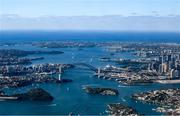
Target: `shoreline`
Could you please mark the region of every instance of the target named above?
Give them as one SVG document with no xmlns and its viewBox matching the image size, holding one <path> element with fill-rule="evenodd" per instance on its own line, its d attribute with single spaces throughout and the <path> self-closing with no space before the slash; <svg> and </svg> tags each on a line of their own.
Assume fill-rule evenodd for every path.
<svg viewBox="0 0 180 116">
<path fill-rule="evenodd" d="M 180 84 L 180 80 L 158 80 L 154 81 L 154 82 L 162 84 Z"/>
</svg>

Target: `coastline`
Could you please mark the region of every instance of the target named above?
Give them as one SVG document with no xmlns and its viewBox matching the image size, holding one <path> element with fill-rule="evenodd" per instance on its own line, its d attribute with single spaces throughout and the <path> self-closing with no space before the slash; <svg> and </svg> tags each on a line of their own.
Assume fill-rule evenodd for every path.
<svg viewBox="0 0 180 116">
<path fill-rule="evenodd" d="M 157 81 L 153 81 L 161 84 L 180 84 L 180 80 L 155 80 Z"/>
</svg>

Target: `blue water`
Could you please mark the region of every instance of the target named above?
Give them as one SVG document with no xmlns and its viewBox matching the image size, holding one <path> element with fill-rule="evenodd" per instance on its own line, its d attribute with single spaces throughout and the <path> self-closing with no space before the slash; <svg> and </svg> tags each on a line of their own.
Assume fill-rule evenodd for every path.
<svg viewBox="0 0 180 116">
<path fill-rule="evenodd" d="M 179 43 L 180 41 L 180 32 L 119 32 L 99 31 L 0 31 L 0 41 L 6 42 L 13 41 L 11 42 L 26 41 L 68 41 L 68 40 L 75 41 L 99 41 L 99 42 L 106 41 L 117 41 L 136 42 L 175 42 Z"/>
<path fill-rule="evenodd" d="M 60 114 L 68 115 L 71 111 L 75 114 L 90 115 L 106 114 L 105 112 L 107 104 L 112 103 L 121 103 L 126 104 L 135 108 L 139 112 L 147 115 L 151 114 L 156 115 L 161 113 L 155 112 L 151 109 L 157 106 L 134 101 L 129 97 L 134 93 L 135 93 L 162 88 L 169 88 L 180 87 L 180 85 L 165 85 L 155 84 L 144 86 L 125 86 L 113 81 L 100 79 L 92 76 L 94 72 L 80 67 L 75 67 L 77 68 L 67 70 L 63 75 L 63 79 L 64 78 L 74 79 L 72 83 L 63 84 L 59 85 L 55 84 L 38 84 L 30 86 L 17 89 L 6 89 L 6 91 L 10 93 L 23 92 L 35 87 L 41 87 L 48 91 L 49 93 L 53 95 L 55 99 L 51 102 L 46 103 L 40 102 L 14 102 L 0 101 L 0 115 L 10 114 L 8 115 L 14 114 L 18 115 L 22 114 L 35 115 L 45 115 L 43 114 L 52 115 L 56 115 Z M 15 42 L 43 40 L 43 41 L 54 40 L 71 40 L 82 41 L 87 40 L 92 41 L 111 41 L 115 40 L 122 41 L 139 41 L 142 39 L 145 41 L 153 41 L 147 38 L 159 38 L 158 42 L 159 41 L 164 38 L 171 42 L 178 42 L 179 40 L 180 34 L 176 33 L 130 33 L 100 32 L 102 33 L 84 32 L 71 33 L 65 32 L 27 32 L 1 32 L 0 41 L 7 42 Z M 37 56 L 42 56 L 46 59 L 39 61 L 34 61 L 33 64 L 48 63 L 64 63 L 85 62 L 97 67 L 102 67 L 108 64 L 119 65 L 111 62 L 102 62 L 97 59 L 100 57 L 110 56 L 110 53 L 104 49 L 99 47 L 89 48 L 83 48 L 81 51 L 76 48 L 65 48 L 51 49 L 35 47 L 28 44 L 21 44 L 16 46 L 0 46 L 0 49 L 10 49 L 33 50 L 59 50 L 64 52 L 64 54 L 54 55 L 39 55 Z M 98 86 L 105 87 L 110 87 L 118 89 L 120 93 L 118 96 L 110 96 L 90 95 L 84 92 L 81 88 L 86 85 Z M 129 53 L 115 53 L 114 58 L 138 58 Z M 32 55 L 27 57 L 33 57 L 37 55 Z"/>
</svg>

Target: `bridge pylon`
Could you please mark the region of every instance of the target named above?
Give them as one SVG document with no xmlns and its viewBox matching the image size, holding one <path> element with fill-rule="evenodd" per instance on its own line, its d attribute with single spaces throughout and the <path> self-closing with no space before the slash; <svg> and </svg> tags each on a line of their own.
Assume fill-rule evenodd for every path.
<svg viewBox="0 0 180 116">
<path fill-rule="evenodd" d="M 60 82 L 62 79 L 62 66 L 60 64 L 59 68 L 59 72 L 58 79 Z"/>
</svg>

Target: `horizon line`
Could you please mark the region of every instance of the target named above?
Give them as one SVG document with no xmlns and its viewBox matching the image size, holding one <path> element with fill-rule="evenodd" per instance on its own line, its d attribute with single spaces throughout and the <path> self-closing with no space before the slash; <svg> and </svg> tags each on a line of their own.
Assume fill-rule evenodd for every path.
<svg viewBox="0 0 180 116">
<path fill-rule="evenodd" d="M 37 32 L 110 32 L 125 33 L 180 33 L 180 31 L 150 31 L 142 30 L 140 31 L 141 30 L 134 31 L 136 30 L 127 30 L 129 31 L 123 30 L 72 30 L 68 29 L 70 30 L 66 29 L 68 30 L 58 29 L 60 30 L 56 29 L 0 29 L 0 32 L 23 32 L 21 31 L 32 32 L 30 31 L 34 32 L 32 31 Z"/>
<path fill-rule="evenodd" d="M 175 17 L 180 17 L 180 14 L 179 14 L 173 15 L 175 14 L 163 15 L 158 14 L 150 15 L 139 15 L 141 14 L 132 15 L 134 14 L 130 15 L 132 14 L 128 15 L 116 14 L 102 15 L 70 15 L 72 16 L 68 15 L 47 15 L 33 16 L 25 16 L 17 14 L 0 14 L 0 18 L 3 18 L 4 16 L 8 16 L 6 17 L 11 16 L 25 18 L 41 18 L 45 17 L 43 18 L 50 17 L 112 17 L 116 16 L 123 17 L 172 17 L 170 18 Z"/>
</svg>

